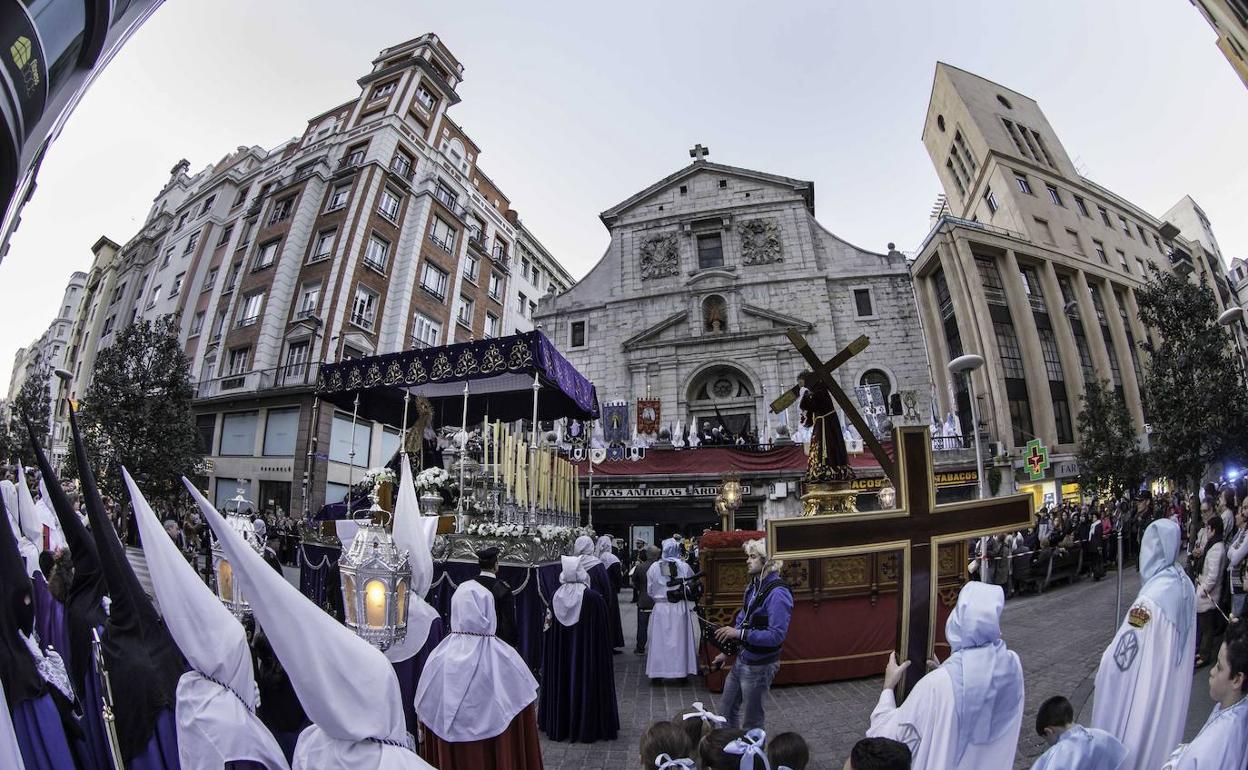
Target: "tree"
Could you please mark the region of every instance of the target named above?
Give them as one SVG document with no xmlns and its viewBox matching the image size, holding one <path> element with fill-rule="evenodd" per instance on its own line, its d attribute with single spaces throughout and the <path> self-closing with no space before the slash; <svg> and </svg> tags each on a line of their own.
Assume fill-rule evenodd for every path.
<svg viewBox="0 0 1248 770">
<path fill-rule="evenodd" d="M 125 500 L 122 465 L 139 481 L 148 500 L 169 509 L 178 505 L 186 493 L 179 477 L 195 475 L 202 461 L 191 402 L 193 397 L 188 360 L 179 345 L 173 320 L 168 316 L 155 322 L 140 321 L 120 329 L 115 343 L 97 354 L 93 379 L 79 407 L 78 422 L 101 492 Z M 71 451 L 66 475 L 77 475 Z"/>
<path fill-rule="evenodd" d="M 1085 490 L 1094 492 L 1105 491 L 1118 498 L 1125 491 L 1137 489 L 1143 475 L 1143 458 L 1137 446 L 1135 427 L 1124 401 L 1105 381 L 1086 382 L 1081 411 L 1076 419 L 1080 438 L 1077 453 L 1080 471 L 1079 484 Z"/>
<path fill-rule="evenodd" d="M 1152 427 L 1150 462 L 1153 471 L 1181 484 L 1199 483 L 1208 465 L 1213 461 L 1245 460 L 1248 418 L 1228 330 L 1217 324 L 1218 308 L 1210 286 L 1191 282 L 1183 276 L 1154 270 L 1147 284 L 1136 293 L 1142 322 L 1156 332 L 1156 340 L 1146 340 L 1143 347 L 1150 355 L 1143 390 L 1145 412 Z"/>
<path fill-rule="evenodd" d="M 49 392 L 50 371 L 40 358 L 28 365 L 26 378 L 11 406 L 9 427 L 11 450 L 23 463 L 34 464 L 34 453 L 29 434 L 25 426 L 25 420 L 30 422 L 40 446 L 47 450 L 51 407 Z"/>
</svg>

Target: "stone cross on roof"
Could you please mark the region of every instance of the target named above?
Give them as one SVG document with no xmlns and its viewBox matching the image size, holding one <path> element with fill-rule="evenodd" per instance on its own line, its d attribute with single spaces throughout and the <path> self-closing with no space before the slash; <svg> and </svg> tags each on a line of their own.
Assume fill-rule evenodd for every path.
<svg viewBox="0 0 1248 770">
<path fill-rule="evenodd" d="M 689 150 L 690 157 L 694 158 L 695 162 L 704 160 L 706 155 L 709 155 L 710 150 L 699 143 Z"/>
</svg>

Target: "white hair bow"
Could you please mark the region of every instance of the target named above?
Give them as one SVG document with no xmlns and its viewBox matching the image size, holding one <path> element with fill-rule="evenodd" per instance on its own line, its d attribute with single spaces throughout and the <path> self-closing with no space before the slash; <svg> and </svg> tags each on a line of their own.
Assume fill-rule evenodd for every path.
<svg viewBox="0 0 1248 770">
<path fill-rule="evenodd" d="M 687 720 L 693 718 L 700 718 L 705 722 L 709 722 L 713 725 L 722 725 L 726 724 L 728 720 L 724 717 L 709 711 L 705 709 L 702 702 L 692 702 L 691 707 L 694 711 L 683 715 L 681 720 Z"/>
<path fill-rule="evenodd" d="M 692 759 L 684 758 L 675 759 L 665 752 L 659 754 L 655 760 L 655 767 L 659 770 L 665 770 L 671 768 L 681 768 L 685 770 L 696 770 L 696 766 Z"/>
<path fill-rule="evenodd" d="M 724 749 L 726 754 L 741 755 L 740 770 L 753 770 L 755 762 L 752 758 L 756 756 L 762 759 L 764 770 L 770 770 L 770 766 L 764 751 L 764 746 L 766 735 L 762 729 L 755 728 L 748 731 L 746 735 L 731 742 Z"/>
</svg>

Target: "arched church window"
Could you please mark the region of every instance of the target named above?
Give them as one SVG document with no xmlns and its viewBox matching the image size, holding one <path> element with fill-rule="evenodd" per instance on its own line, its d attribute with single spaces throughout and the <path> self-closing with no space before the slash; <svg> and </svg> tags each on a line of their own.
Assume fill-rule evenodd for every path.
<svg viewBox="0 0 1248 770">
<path fill-rule="evenodd" d="M 887 404 L 891 391 L 891 383 L 887 374 L 879 369 L 871 369 L 863 373 L 860 379 L 860 386 L 879 385 L 884 403 Z"/>
<path fill-rule="evenodd" d="M 704 300 L 702 307 L 703 326 L 704 331 L 718 333 L 726 330 L 727 320 L 727 304 L 723 297 L 718 295 L 712 295 Z"/>
</svg>

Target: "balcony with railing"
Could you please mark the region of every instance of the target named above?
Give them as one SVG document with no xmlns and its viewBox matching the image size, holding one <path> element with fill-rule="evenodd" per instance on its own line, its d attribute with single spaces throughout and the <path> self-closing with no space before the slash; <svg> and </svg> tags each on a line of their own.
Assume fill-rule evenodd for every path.
<svg viewBox="0 0 1248 770">
<path fill-rule="evenodd" d="M 1172 266 L 1176 272 L 1186 275 L 1194 270 L 1194 262 L 1190 253 L 1175 243 L 1169 255 L 1169 259 Z"/>
<path fill-rule="evenodd" d="M 311 387 L 316 383 L 319 367 L 319 363 L 301 362 L 270 369 L 260 370 L 228 375 L 199 382 L 195 387 L 195 397 L 200 399 L 244 393 L 289 388 Z"/>
<path fill-rule="evenodd" d="M 340 159 L 335 168 L 335 176 L 351 174 L 355 172 L 364 163 L 365 157 L 363 153 L 352 153 Z"/>
<path fill-rule="evenodd" d="M 389 168 L 389 172 L 394 176 L 410 185 L 413 180 L 415 173 L 415 168 L 413 164 L 397 157 L 391 161 Z"/>
<path fill-rule="evenodd" d="M 478 250 L 482 255 L 489 256 L 488 240 L 485 235 L 483 229 L 476 227 L 471 227 L 468 232 L 468 240 L 469 246 Z"/>
<path fill-rule="evenodd" d="M 459 204 L 458 197 L 444 187 L 439 185 L 435 185 L 432 190 L 433 196 L 453 215 L 462 221 L 466 221 L 468 209 L 466 205 Z"/>
<path fill-rule="evenodd" d="M 491 258 L 495 266 L 501 271 L 505 273 L 510 273 L 510 259 L 505 245 L 496 242 L 491 252 Z"/>
</svg>

